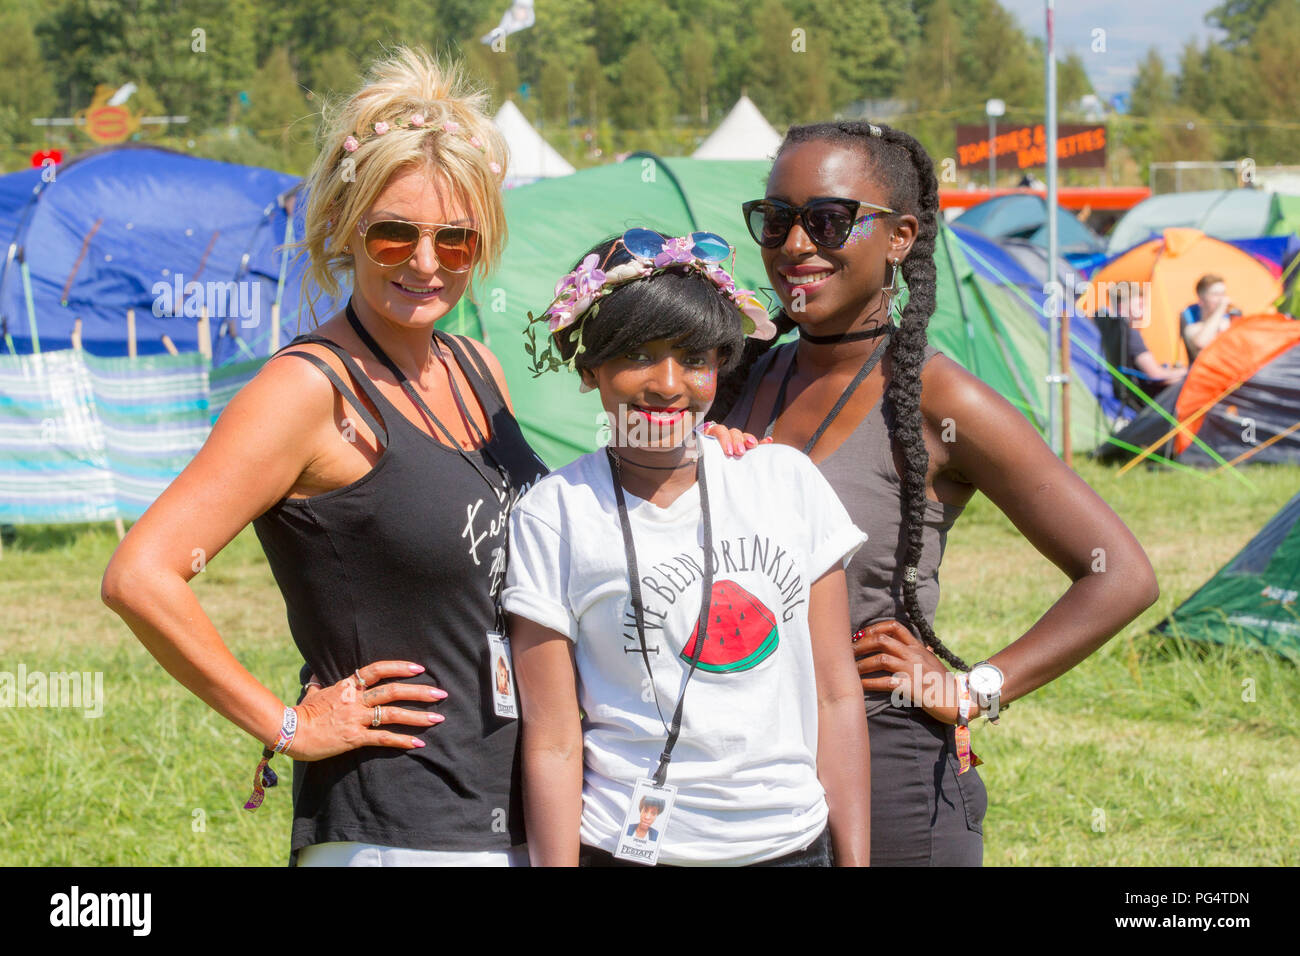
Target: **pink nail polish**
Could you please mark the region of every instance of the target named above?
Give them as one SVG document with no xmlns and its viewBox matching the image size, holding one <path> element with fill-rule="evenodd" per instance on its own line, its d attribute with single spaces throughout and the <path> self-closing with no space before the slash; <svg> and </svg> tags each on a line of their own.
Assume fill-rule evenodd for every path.
<svg viewBox="0 0 1300 956">
<path fill-rule="evenodd" d="M 418 748 L 422 748 L 426 746 L 425 742 L 418 738 L 414 738 L 414 745 Z"/>
<path fill-rule="evenodd" d="M 411 673 L 416 674 L 421 673 L 426 669 L 422 666 L 417 664 L 410 664 L 409 666 Z"/>
<path fill-rule="evenodd" d="M 448 694 L 446 692 L 436 688 L 430 688 L 429 693 L 430 697 L 435 700 L 441 700 L 447 698 Z"/>
<path fill-rule="evenodd" d="M 435 724 L 443 722 L 446 718 L 440 714 L 430 714 L 430 722 Z"/>
</svg>

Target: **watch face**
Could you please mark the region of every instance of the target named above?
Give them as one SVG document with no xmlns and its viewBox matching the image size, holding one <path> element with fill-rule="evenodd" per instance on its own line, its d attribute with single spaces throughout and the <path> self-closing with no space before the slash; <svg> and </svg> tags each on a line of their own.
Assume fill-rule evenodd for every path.
<svg viewBox="0 0 1300 956">
<path fill-rule="evenodd" d="M 986 695 L 991 695 L 1000 691 L 1003 681 L 1003 676 L 996 668 L 990 665 L 980 665 L 971 670 L 968 679 L 969 685 L 975 692 Z"/>
</svg>

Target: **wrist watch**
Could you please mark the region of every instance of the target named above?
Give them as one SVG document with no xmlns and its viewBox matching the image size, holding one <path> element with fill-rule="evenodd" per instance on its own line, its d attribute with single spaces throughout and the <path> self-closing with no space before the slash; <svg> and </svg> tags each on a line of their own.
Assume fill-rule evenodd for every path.
<svg viewBox="0 0 1300 956">
<path fill-rule="evenodd" d="M 968 683 L 971 690 L 976 696 L 977 702 L 990 721 L 996 723 L 998 719 L 1000 707 L 1000 695 L 1005 677 L 999 668 L 987 661 L 983 661 L 974 665 L 968 675 Z"/>
</svg>

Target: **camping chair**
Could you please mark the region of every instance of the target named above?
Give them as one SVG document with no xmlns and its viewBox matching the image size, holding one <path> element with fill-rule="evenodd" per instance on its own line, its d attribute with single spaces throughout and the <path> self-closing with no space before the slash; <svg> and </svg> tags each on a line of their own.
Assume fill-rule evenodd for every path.
<svg viewBox="0 0 1300 956">
<path fill-rule="evenodd" d="M 1106 362 L 1148 395 L 1158 394 L 1166 386 L 1156 382 L 1132 366 L 1128 346 L 1128 328 L 1126 320 L 1122 317 L 1099 312 L 1094 319 L 1100 334 L 1102 349 Z M 1126 385 L 1115 373 L 1111 372 L 1113 394 L 1122 404 L 1140 412 L 1148 405 Z"/>
</svg>

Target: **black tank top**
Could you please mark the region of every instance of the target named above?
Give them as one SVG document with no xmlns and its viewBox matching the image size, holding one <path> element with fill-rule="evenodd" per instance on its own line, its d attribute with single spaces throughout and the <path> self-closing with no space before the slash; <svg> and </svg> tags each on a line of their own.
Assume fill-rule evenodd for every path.
<svg viewBox="0 0 1300 956">
<path fill-rule="evenodd" d="M 493 714 L 487 632 L 494 627 L 496 600 L 506 575 L 508 511 L 520 495 L 548 470 L 527 443 L 491 377 L 471 348 L 468 357 L 453 337 L 437 331 L 436 338 L 450 348 L 487 415 L 492 437 L 484 448 L 465 453 L 434 440 L 396 410 L 338 344 L 314 335 L 297 337 L 287 348 L 309 342 L 326 346 L 338 356 L 383 419 L 379 424 L 323 360 L 298 351 L 324 372 L 385 447 L 371 471 L 349 485 L 305 499 L 284 499 L 252 522 L 287 606 L 290 630 L 307 666 L 328 686 L 374 660 L 396 659 L 422 663 L 426 671 L 409 680 L 446 689 L 449 698 L 435 705 L 403 700 L 395 705 L 416 710 L 436 709 L 446 720 L 425 730 L 395 724 L 391 729 L 419 736 L 427 746 L 419 749 L 364 748 L 320 761 L 295 763 L 294 812 L 291 852 L 316 843 L 354 841 L 424 850 L 498 851 L 524 842 L 517 772 L 517 722 Z"/>
</svg>

